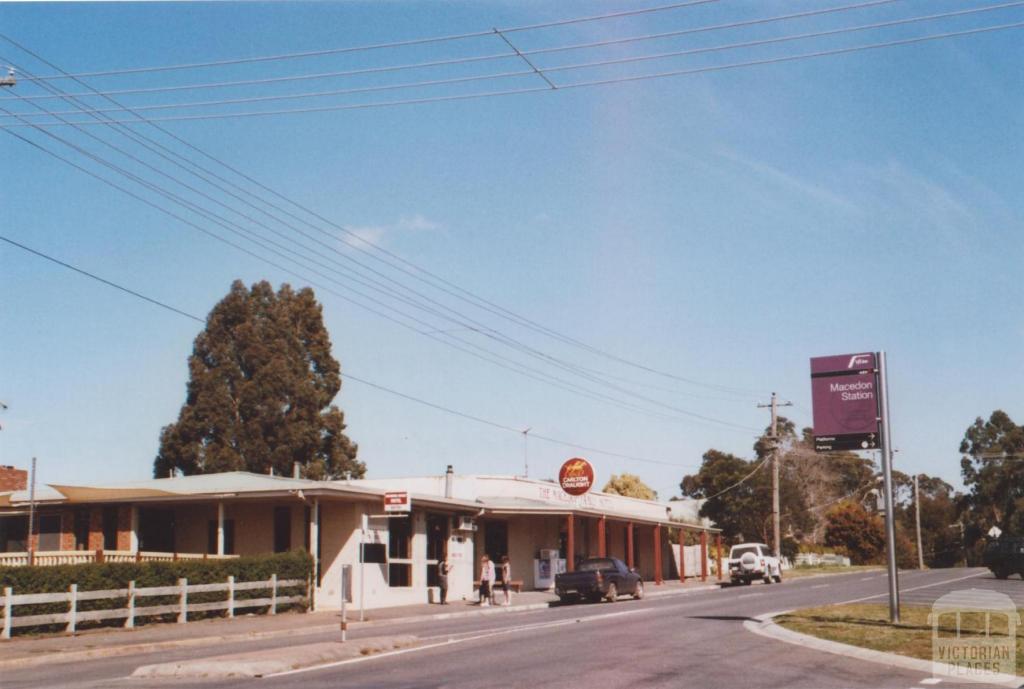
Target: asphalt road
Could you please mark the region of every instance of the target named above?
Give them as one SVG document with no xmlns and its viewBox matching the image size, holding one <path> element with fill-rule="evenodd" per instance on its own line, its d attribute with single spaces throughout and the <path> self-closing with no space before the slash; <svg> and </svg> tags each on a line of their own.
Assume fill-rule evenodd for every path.
<svg viewBox="0 0 1024 689">
<path fill-rule="evenodd" d="M 138 665 L 338 639 L 336 634 L 314 634 L 198 649 L 190 649 L 3 672 L 0 682 L 2 689 L 57 687 L 221 687 L 383 688 L 584 687 L 646 689 L 652 687 L 803 687 L 819 689 L 838 687 L 915 687 L 929 677 L 925 674 L 813 651 L 750 633 L 742 622 L 761 614 L 815 605 L 865 599 L 884 603 L 887 589 L 884 572 L 861 572 L 787 581 L 780 585 L 756 584 L 638 601 L 557 607 L 551 609 L 503 615 L 389 625 L 379 624 L 353 632 L 350 638 L 413 633 L 424 641 L 420 648 L 274 677 L 240 680 L 140 680 L 127 677 Z M 1011 590 L 1024 601 L 1024 581 L 998 582 L 984 570 L 956 569 L 900 573 L 905 602 L 925 605 L 947 591 L 977 587 Z"/>
</svg>

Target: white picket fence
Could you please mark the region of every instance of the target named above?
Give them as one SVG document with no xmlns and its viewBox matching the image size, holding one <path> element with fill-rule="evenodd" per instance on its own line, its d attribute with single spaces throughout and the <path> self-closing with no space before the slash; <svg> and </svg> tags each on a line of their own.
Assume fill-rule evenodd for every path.
<svg viewBox="0 0 1024 689">
<path fill-rule="evenodd" d="M 0 602 L 3 614 L 0 638 L 10 640 L 12 628 L 52 624 L 64 624 L 67 632 L 74 635 L 78 622 L 124 618 L 124 628 L 133 628 L 136 618 L 177 613 L 177 623 L 187 623 L 189 613 L 203 611 L 226 610 L 229 618 L 234 617 L 235 611 L 240 609 L 266 606 L 270 615 L 276 614 L 278 606 L 298 602 L 306 597 L 301 595 L 279 596 L 280 588 L 304 586 L 308 589 L 308 581 L 301 579 L 278 580 L 275 573 L 267 580 L 236 582 L 232 575 L 223 583 L 189 585 L 186 578 L 179 579 L 178 585 L 153 587 L 136 587 L 132 580 L 126 589 L 79 591 L 77 584 L 72 584 L 67 592 L 26 594 L 14 594 L 12 587 L 5 587 Z M 67 603 L 69 608 L 65 613 L 13 616 L 13 606 L 36 605 L 46 603 Z M 78 611 L 78 604 L 83 601 L 126 598 L 127 607 L 98 610 Z M 227 592 L 226 600 L 201 603 L 189 603 L 189 593 Z M 138 605 L 137 599 L 157 596 L 178 596 L 178 602 L 170 605 Z M 237 591 L 270 590 L 270 597 L 235 599 Z"/>
</svg>

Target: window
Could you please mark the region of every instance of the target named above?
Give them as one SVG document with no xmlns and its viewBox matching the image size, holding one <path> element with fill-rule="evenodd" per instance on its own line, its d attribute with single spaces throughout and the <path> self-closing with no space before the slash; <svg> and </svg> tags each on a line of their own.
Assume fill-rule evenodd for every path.
<svg viewBox="0 0 1024 689">
<path fill-rule="evenodd" d="M 103 545 L 103 549 L 108 550 L 117 550 L 118 522 L 118 507 L 114 506 L 108 506 L 103 508 L 102 517 Z"/>
<path fill-rule="evenodd" d="M 410 559 L 411 546 L 411 518 L 396 518 L 389 520 L 389 533 L 388 554 L 390 559 Z"/>
<path fill-rule="evenodd" d="M 235 543 L 234 539 L 235 531 L 234 527 L 235 523 L 233 519 L 225 519 L 223 523 L 224 527 L 224 554 L 235 554 Z M 208 542 L 207 553 L 212 554 L 217 554 L 217 536 L 218 524 L 217 520 L 208 520 Z"/>
<path fill-rule="evenodd" d="M 38 551 L 56 551 L 60 550 L 61 525 L 61 519 L 60 515 L 42 515 L 39 520 L 39 526 Z"/>
<path fill-rule="evenodd" d="M 0 552 L 25 552 L 27 549 L 28 516 L 0 517 Z"/>
<path fill-rule="evenodd" d="M 89 549 L 89 543 L 90 521 L 91 516 L 89 508 L 76 508 L 74 515 L 74 524 L 75 546 L 76 550 L 85 550 Z"/>
<path fill-rule="evenodd" d="M 289 551 L 291 547 L 292 507 L 284 506 L 274 507 L 274 552 L 277 553 Z"/>
<path fill-rule="evenodd" d="M 501 581 L 501 569 L 499 565 L 502 557 L 508 554 L 508 526 L 506 521 L 495 521 L 489 520 L 484 523 L 484 551 L 495 564 L 497 581 Z"/>
<path fill-rule="evenodd" d="M 139 550 L 155 552 L 176 552 L 176 525 L 173 511 L 165 509 L 147 508 L 139 508 Z"/>
<path fill-rule="evenodd" d="M 411 570 L 412 566 L 411 556 L 412 520 L 412 517 L 389 519 L 388 546 L 388 581 L 390 587 L 407 587 L 412 586 Z"/>
<path fill-rule="evenodd" d="M 593 559 L 584 562 L 579 566 L 578 571 L 601 571 L 615 569 L 615 565 L 611 559 Z"/>
<path fill-rule="evenodd" d="M 447 542 L 449 537 L 450 519 L 447 515 L 429 514 L 426 517 L 427 543 L 426 579 L 428 586 L 439 586 L 438 571 L 438 563 L 444 559 L 447 549 Z"/>
</svg>

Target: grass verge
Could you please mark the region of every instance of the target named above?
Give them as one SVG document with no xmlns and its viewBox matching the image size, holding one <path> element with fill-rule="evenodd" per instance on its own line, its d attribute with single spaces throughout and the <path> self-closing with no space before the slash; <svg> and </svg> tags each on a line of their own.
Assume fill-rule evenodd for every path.
<svg viewBox="0 0 1024 689">
<path fill-rule="evenodd" d="M 932 627 L 928 618 L 931 607 L 902 606 L 900 611 L 901 623 L 894 625 L 889 623 L 887 604 L 845 604 L 804 609 L 777 616 L 774 622 L 793 631 L 840 643 L 927 660 L 933 660 Z M 960 621 L 961 634 L 985 634 L 985 620 L 981 614 L 962 614 Z M 956 634 L 955 618 L 951 614 L 940 619 L 939 638 L 948 638 Z M 1024 676 L 1024 637 L 1016 636 L 1016 674 Z M 1005 635 L 1007 631 L 1005 621 L 993 616 L 989 632 Z"/>
</svg>

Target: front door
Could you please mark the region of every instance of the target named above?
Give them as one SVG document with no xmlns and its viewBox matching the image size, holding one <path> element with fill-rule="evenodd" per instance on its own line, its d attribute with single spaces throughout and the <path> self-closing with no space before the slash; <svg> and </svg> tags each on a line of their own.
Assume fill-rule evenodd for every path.
<svg viewBox="0 0 1024 689">
<path fill-rule="evenodd" d="M 495 564 L 497 581 L 501 579 L 501 572 L 500 563 L 502 557 L 508 555 L 508 524 L 504 521 L 495 521 L 487 520 L 484 525 L 484 551 Z"/>
<path fill-rule="evenodd" d="M 426 518 L 427 540 L 427 559 L 426 563 L 427 571 L 427 586 L 438 586 L 438 564 L 446 555 L 450 524 L 450 519 L 447 515 L 427 514 Z"/>
</svg>

